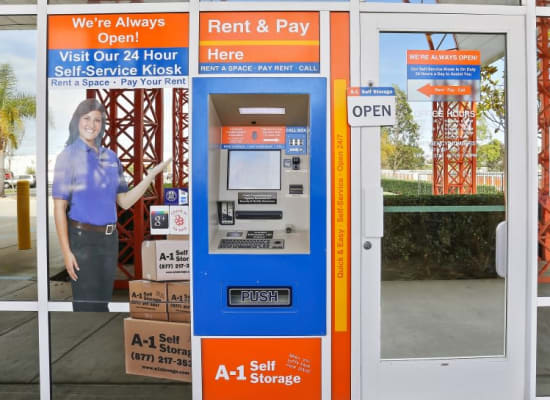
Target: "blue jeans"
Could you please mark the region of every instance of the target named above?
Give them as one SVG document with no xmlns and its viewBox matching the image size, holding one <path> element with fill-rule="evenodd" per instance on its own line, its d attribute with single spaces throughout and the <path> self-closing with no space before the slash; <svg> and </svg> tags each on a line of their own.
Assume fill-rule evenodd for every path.
<svg viewBox="0 0 550 400">
<path fill-rule="evenodd" d="M 114 280 L 118 258 L 118 234 L 116 230 L 110 235 L 100 232 L 81 230 L 69 225 L 69 241 L 71 250 L 77 261 L 80 270 L 75 272 L 78 277 L 77 281 L 71 280 L 73 296 L 73 311 L 89 311 L 93 312 L 108 311 L 108 303 L 112 298 Z"/>
</svg>

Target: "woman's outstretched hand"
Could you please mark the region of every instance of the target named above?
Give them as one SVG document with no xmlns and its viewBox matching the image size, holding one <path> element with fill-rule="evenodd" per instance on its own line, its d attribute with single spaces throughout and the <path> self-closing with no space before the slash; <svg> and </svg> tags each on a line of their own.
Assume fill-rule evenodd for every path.
<svg viewBox="0 0 550 400">
<path fill-rule="evenodd" d="M 160 163 L 153 168 L 147 171 L 145 176 L 143 180 L 137 185 L 127 192 L 123 193 L 119 193 L 117 196 L 117 204 L 124 209 L 128 209 L 134 205 L 143 195 L 147 189 L 153 181 L 156 175 L 163 171 L 172 160 L 172 158 L 170 158 Z"/>
<path fill-rule="evenodd" d="M 154 177 L 159 173 L 161 172 L 171 163 L 172 159 L 171 157 L 166 160 L 158 164 L 153 168 L 151 170 L 147 171 L 147 175 Z"/>
</svg>

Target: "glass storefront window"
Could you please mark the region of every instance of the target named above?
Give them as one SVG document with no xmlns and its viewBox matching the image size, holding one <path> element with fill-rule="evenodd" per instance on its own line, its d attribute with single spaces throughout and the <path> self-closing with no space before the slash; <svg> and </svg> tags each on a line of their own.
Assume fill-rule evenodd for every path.
<svg viewBox="0 0 550 400">
<path fill-rule="evenodd" d="M 495 249 L 497 226 L 506 219 L 505 186 L 506 179 L 505 50 L 503 35 L 418 33 L 382 33 L 380 40 L 380 86 L 394 88 L 396 92 L 397 121 L 393 127 L 384 127 L 381 131 L 382 186 L 385 194 L 384 233 L 382 244 L 382 266 L 381 287 L 382 327 L 381 338 L 383 359 L 497 356 L 505 354 L 506 300 L 506 273 L 498 270 L 495 264 Z M 471 59 L 469 68 L 473 75 L 468 75 L 464 66 L 449 65 L 440 71 L 462 70 L 461 78 L 426 78 L 427 73 L 440 67 L 434 60 L 458 60 Z M 457 95 L 454 89 L 462 87 L 469 94 Z M 431 60 L 433 65 L 422 64 L 422 59 Z"/>
<path fill-rule="evenodd" d="M 191 399 L 191 384 L 156 378 L 125 374 L 125 363 L 123 320 L 129 315 L 116 313 L 83 313 L 61 312 L 51 314 L 51 361 L 52 399 L 56 400 L 67 399 L 77 395 L 97 399 L 110 399 L 129 398 L 140 399 L 161 397 L 167 400 L 178 400 Z"/>
<path fill-rule="evenodd" d="M 395 3 L 418 4 L 461 4 L 484 5 L 521 5 L 520 0 L 468 0 L 464 1 L 458 0 L 361 0 L 363 1 L 385 3 Z"/>
<path fill-rule="evenodd" d="M 33 312 L 0 312 L 0 347 L 2 356 L 0 360 L 0 368 L 2 372 L 0 376 L 0 398 L 7 399 L 20 399 L 39 400 L 38 332 L 37 313 Z"/>
<path fill-rule="evenodd" d="M 52 187 L 49 199 L 49 258 L 50 293 L 53 300 L 73 299 L 74 311 L 107 311 L 107 303 L 112 300 L 113 284 L 121 291 L 113 296 L 113 301 L 127 301 L 127 280 L 140 279 L 141 249 L 143 240 L 152 240 L 149 216 L 150 206 L 163 204 L 164 185 L 184 185 L 172 172 L 173 135 L 179 137 L 175 157 L 182 164 L 180 145 L 187 115 L 181 100 L 187 96 L 188 44 L 188 13 L 165 13 L 161 14 L 105 14 L 73 16 L 54 15 L 49 17 L 48 79 L 48 115 L 51 122 L 48 131 L 48 181 Z M 97 28 L 105 26 L 112 28 L 96 31 L 83 28 L 88 23 Z"/>
<path fill-rule="evenodd" d="M 38 2 L 35 0 L 0 0 L 0 5 L 5 4 L 16 5 L 31 4 L 35 4 Z"/>
<path fill-rule="evenodd" d="M 36 18 L 32 16 L 0 16 L 0 126 L 0 188 L 0 300 L 36 300 L 36 177 L 36 130 L 35 111 L 36 81 Z M 18 181 L 26 181 L 30 184 L 27 189 L 18 186 Z M 18 194 L 25 210 L 18 211 Z M 10 115 L 16 117 L 11 120 Z"/>
<path fill-rule="evenodd" d="M 49 5 L 50 4 L 103 4 L 126 3 L 135 3 L 134 0 L 94 0 L 93 1 L 89 0 L 48 0 Z M 188 2 L 188 0 L 141 0 L 140 3 L 163 3 L 184 2 Z"/>
<path fill-rule="evenodd" d="M 539 187 L 538 200 L 539 198 L 538 219 L 539 223 L 538 230 L 539 238 L 538 255 L 539 259 L 538 282 L 538 297 L 546 297 L 550 296 L 550 237 L 547 233 L 550 216 L 549 200 L 550 198 L 550 167 L 548 154 L 550 145 L 550 120 L 548 110 L 550 102 L 550 95 L 546 89 L 550 81 L 550 75 L 549 71 L 550 61 L 550 57 L 548 53 L 548 48 L 550 41 L 550 18 L 537 18 L 537 52 L 538 74 L 537 78 L 538 84 L 538 135 Z"/>
<path fill-rule="evenodd" d="M 550 396 L 550 308 L 543 307 L 545 308 L 539 308 L 537 314 L 537 355 L 536 378 L 536 397 Z"/>
</svg>

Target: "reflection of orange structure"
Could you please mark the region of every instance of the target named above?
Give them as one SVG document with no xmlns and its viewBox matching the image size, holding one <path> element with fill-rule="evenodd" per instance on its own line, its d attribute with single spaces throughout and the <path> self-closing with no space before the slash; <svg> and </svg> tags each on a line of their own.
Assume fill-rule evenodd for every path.
<svg viewBox="0 0 550 400">
<path fill-rule="evenodd" d="M 188 112 L 186 108 L 188 104 L 189 94 L 188 89 L 176 88 L 173 91 L 172 119 L 173 123 L 173 147 L 172 151 L 173 155 L 172 169 L 173 173 L 172 178 L 172 183 L 174 187 L 188 187 L 189 169 L 189 147 Z"/>
<path fill-rule="evenodd" d="M 454 194 L 477 194 L 477 187 L 476 170 L 477 166 L 476 127 L 476 102 L 432 102 L 432 109 L 433 180 L 432 187 L 433 195 Z M 430 50 L 435 50 L 431 34 L 425 34 Z"/>
<path fill-rule="evenodd" d="M 538 123 L 539 130 L 541 137 L 541 149 L 538 158 L 540 168 L 539 195 L 539 227 L 538 231 L 539 245 L 539 282 L 550 282 L 550 276 L 545 276 L 546 271 L 550 268 L 550 163 L 549 159 L 550 133 L 550 50 L 549 46 L 550 20 L 546 18 L 537 18 L 537 52 L 539 65 L 538 70 L 538 92 L 539 100 Z"/>
<path fill-rule="evenodd" d="M 95 97 L 104 105 L 107 112 L 107 128 L 102 144 L 117 153 L 122 164 L 125 174 L 130 177 L 130 186 L 140 182 L 145 171 L 163 159 L 163 89 L 117 89 L 115 90 L 87 90 L 87 97 Z M 159 175 L 149 191 L 129 210 L 118 209 L 118 229 L 120 246 L 118 268 L 128 279 L 138 279 L 142 277 L 141 243 L 149 234 L 149 205 L 161 204 L 163 188 L 162 176 Z M 174 89 L 173 110 L 174 133 L 173 158 L 173 183 L 182 186 L 187 185 L 188 169 L 188 129 L 186 105 L 188 101 L 188 89 Z M 128 280 L 117 280 L 114 286 L 118 288 L 128 288 Z M 133 259 L 134 271 L 128 268 Z"/>
<path fill-rule="evenodd" d="M 476 102 L 434 102 L 432 106 L 433 158 L 433 193 L 437 195 L 450 194 L 473 194 L 477 193 L 476 174 L 477 161 L 476 156 Z"/>
</svg>

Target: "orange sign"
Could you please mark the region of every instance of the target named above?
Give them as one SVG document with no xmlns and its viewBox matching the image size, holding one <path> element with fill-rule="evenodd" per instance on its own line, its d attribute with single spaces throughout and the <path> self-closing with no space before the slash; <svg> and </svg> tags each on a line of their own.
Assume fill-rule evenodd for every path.
<svg viewBox="0 0 550 400">
<path fill-rule="evenodd" d="M 453 50 L 407 50 L 407 64 L 445 65 L 480 65 L 480 59 L 481 55 L 479 50 L 459 50 L 461 51 Z"/>
<path fill-rule="evenodd" d="M 470 86 L 461 86 L 439 85 L 435 85 L 427 84 L 418 89 L 419 91 L 428 97 L 435 95 L 470 95 L 472 91 Z"/>
<path fill-rule="evenodd" d="M 261 126 L 256 127 L 246 126 L 224 126 L 222 129 L 222 145 L 259 145 L 273 147 L 282 147 L 277 145 L 284 145 L 286 128 L 283 126 Z"/>
<path fill-rule="evenodd" d="M 77 15 L 53 15 L 48 18 L 49 27 L 48 34 L 48 49 L 94 49 L 117 48 L 153 48 L 188 47 L 188 41 L 189 23 L 188 14 L 180 13 L 158 13 L 153 14 L 99 14 Z"/>
<path fill-rule="evenodd" d="M 200 37 L 199 60 L 201 73 L 319 73 L 319 12 L 208 12 L 200 14 Z"/>
<path fill-rule="evenodd" d="M 481 74 L 481 54 L 479 50 L 407 50 L 407 101 L 479 101 L 481 88 L 480 82 Z"/>
<path fill-rule="evenodd" d="M 203 400 L 306 400 L 321 400 L 321 338 L 261 339 L 202 339 L 202 362 Z"/>
</svg>

